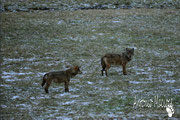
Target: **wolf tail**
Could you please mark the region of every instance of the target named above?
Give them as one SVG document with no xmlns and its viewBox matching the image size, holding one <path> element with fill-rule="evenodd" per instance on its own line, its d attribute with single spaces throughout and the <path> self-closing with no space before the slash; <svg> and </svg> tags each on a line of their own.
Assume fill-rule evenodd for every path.
<svg viewBox="0 0 180 120">
<path fill-rule="evenodd" d="M 104 60 L 104 57 L 101 58 L 101 64 L 103 72 L 104 71 L 106 67 L 106 64 Z"/>
<path fill-rule="evenodd" d="M 41 86 L 42 84 L 42 87 L 45 85 L 46 81 L 47 74 L 46 73 L 43 77 L 43 80 Z"/>
</svg>

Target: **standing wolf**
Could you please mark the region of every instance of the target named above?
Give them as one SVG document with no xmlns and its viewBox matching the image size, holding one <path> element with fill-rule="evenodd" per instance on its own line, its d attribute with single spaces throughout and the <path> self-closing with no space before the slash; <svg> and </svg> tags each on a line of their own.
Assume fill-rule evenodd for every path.
<svg viewBox="0 0 180 120">
<path fill-rule="evenodd" d="M 123 69 L 123 74 L 125 75 L 127 74 L 126 69 L 126 65 L 130 60 L 131 62 L 132 57 L 134 54 L 134 48 L 126 48 L 124 53 L 123 51 L 121 54 L 117 54 L 109 53 L 105 54 L 101 59 L 102 71 L 101 69 L 102 75 L 103 77 L 103 71 L 105 71 L 106 76 L 108 76 L 107 72 L 108 70 L 111 66 L 112 65 L 122 65 Z"/>
<path fill-rule="evenodd" d="M 46 93 L 48 93 L 48 89 L 50 86 L 52 81 L 56 83 L 63 83 L 64 81 L 65 87 L 65 92 L 69 92 L 69 86 L 70 78 L 72 78 L 72 77 L 77 75 L 79 73 L 83 73 L 79 70 L 81 69 L 77 66 L 75 66 L 65 71 L 59 71 L 46 73 L 43 78 L 42 87 L 46 84 L 45 88 L 44 88 Z"/>
</svg>

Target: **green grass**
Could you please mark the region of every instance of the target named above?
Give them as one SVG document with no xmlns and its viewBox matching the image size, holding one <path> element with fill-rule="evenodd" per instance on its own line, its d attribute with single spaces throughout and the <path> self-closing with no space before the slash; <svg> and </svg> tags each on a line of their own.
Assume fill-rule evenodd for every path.
<svg viewBox="0 0 180 120">
<path fill-rule="evenodd" d="M 138 118 L 137 114 L 143 114 L 140 118 L 161 119 L 168 118 L 166 111 L 164 110 L 159 111 L 155 108 L 150 109 L 144 108 L 135 110 L 133 107 L 135 97 L 144 98 L 158 96 L 165 96 L 166 99 L 172 98 L 175 109 L 174 119 L 179 117 L 179 94 L 180 77 L 178 72 L 180 51 L 180 30 L 179 26 L 180 16 L 180 11 L 175 9 L 134 9 L 130 10 L 89 10 L 83 11 L 79 10 L 75 11 L 48 11 L 26 12 L 5 12 L 1 13 L 1 24 L 3 33 L 3 37 L 1 49 L 3 57 L 3 62 L 1 65 L 2 76 L 0 89 L 1 91 L 1 116 L 5 119 L 15 119 L 22 118 L 35 119 L 76 118 L 124 118 Z M 46 94 L 41 86 L 42 78 L 43 74 L 50 71 L 63 70 L 67 67 L 75 64 L 80 65 L 83 73 L 71 79 L 70 86 L 70 93 L 64 94 L 64 84 L 52 84 L 49 90 L 50 94 Z M 122 67 L 111 67 L 108 78 L 101 76 L 101 70 L 100 59 L 103 54 L 109 52 L 120 53 L 127 47 L 135 47 L 135 54 L 133 60 L 127 65 L 127 76 L 122 75 Z M 149 113 L 142 111 L 150 111 Z"/>
</svg>

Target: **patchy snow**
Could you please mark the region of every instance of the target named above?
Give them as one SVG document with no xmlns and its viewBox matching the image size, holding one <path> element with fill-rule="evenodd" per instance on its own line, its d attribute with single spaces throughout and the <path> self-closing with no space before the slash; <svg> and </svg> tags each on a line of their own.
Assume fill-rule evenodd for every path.
<svg viewBox="0 0 180 120">
<path fill-rule="evenodd" d="M 34 97 L 30 97 L 31 100 L 34 100 L 36 98 Z"/>
<path fill-rule="evenodd" d="M 132 68 L 137 70 L 138 71 L 144 71 L 144 69 L 143 68 L 139 68 L 135 66 L 132 67 Z"/>
<path fill-rule="evenodd" d="M 148 71 L 152 71 L 152 68 L 150 67 L 148 67 Z"/>
<path fill-rule="evenodd" d="M 72 118 L 64 116 L 59 116 L 61 117 L 56 117 L 56 119 L 65 120 L 74 120 Z M 52 117 L 53 117 L 53 116 L 52 115 Z"/>
<path fill-rule="evenodd" d="M 19 79 L 14 80 L 16 79 L 7 79 L 4 81 L 9 82 L 17 81 Z"/>
<path fill-rule="evenodd" d="M 91 102 L 81 102 L 82 105 L 87 105 L 91 104 Z"/>
<path fill-rule="evenodd" d="M 170 76 L 174 75 L 175 74 L 171 71 L 163 71 Z"/>
<path fill-rule="evenodd" d="M 34 57 L 31 58 L 25 58 L 27 59 L 23 58 L 3 58 L 4 61 L 12 62 L 16 62 L 27 61 L 34 61 L 38 59 Z"/>
<path fill-rule="evenodd" d="M 111 36 L 110 39 L 114 39 L 114 36 Z"/>
<path fill-rule="evenodd" d="M 53 63 L 50 63 L 46 65 L 50 66 L 53 66 L 55 64 Z"/>
<path fill-rule="evenodd" d="M 84 3 L 86 4 L 81 3 L 80 6 L 89 7 L 90 7 L 90 4 Z"/>
<path fill-rule="evenodd" d="M 140 81 L 142 82 L 136 81 L 130 81 L 130 83 L 135 84 L 148 84 L 152 82 L 148 82 Z"/>
<path fill-rule="evenodd" d="M 143 90 L 133 90 L 133 93 L 139 93 L 143 92 Z"/>
<path fill-rule="evenodd" d="M 37 100 L 42 99 L 47 99 L 51 98 L 49 95 L 45 94 L 46 95 L 42 94 L 41 96 L 36 96 L 36 99 L 39 99 Z"/>
<path fill-rule="evenodd" d="M 122 21 L 111 21 L 114 23 L 122 23 Z"/>
<path fill-rule="evenodd" d="M 59 20 L 57 24 L 61 24 L 65 21 L 61 20 L 60 21 Z"/>
<path fill-rule="evenodd" d="M 7 106 L 5 105 L 1 105 L 1 108 L 7 108 Z"/>
<path fill-rule="evenodd" d="M 24 61 L 24 58 L 3 58 L 4 61 Z"/>
<path fill-rule="evenodd" d="M 175 83 L 177 81 L 173 80 L 166 80 L 163 82 L 168 83 Z"/>
<path fill-rule="evenodd" d="M 118 91 L 114 93 L 117 95 L 122 95 L 123 93 L 123 91 Z"/>
<path fill-rule="evenodd" d="M 13 100 L 21 97 L 19 96 L 13 96 L 12 98 Z"/>
<path fill-rule="evenodd" d="M 29 106 L 26 104 L 17 104 L 16 107 L 25 107 L 25 108 Z"/>
<path fill-rule="evenodd" d="M 103 80 L 99 80 L 98 82 L 99 84 L 103 84 L 105 82 Z M 101 79 L 105 78 L 103 77 L 105 76 L 101 76 Z"/>
<path fill-rule="evenodd" d="M 73 101 L 69 101 L 62 104 L 64 105 L 67 105 L 76 103 L 76 100 L 71 100 Z"/>
<path fill-rule="evenodd" d="M 152 74 L 148 76 L 149 77 L 145 79 L 149 80 L 153 80 L 153 75 Z"/>
<path fill-rule="evenodd" d="M 119 116 L 113 113 L 110 114 L 108 114 L 108 117 L 112 118 L 117 117 Z"/>
<path fill-rule="evenodd" d="M 174 89 L 175 94 L 176 93 L 180 93 L 180 89 Z"/>
<path fill-rule="evenodd" d="M 31 68 L 29 67 L 23 67 L 24 70 L 29 70 Z"/>
<path fill-rule="evenodd" d="M 137 84 L 141 84 L 142 82 L 135 81 L 131 81 L 128 83 Z"/>
<path fill-rule="evenodd" d="M 19 73 L 13 71 L 7 72 L 3 71 L 2 75 L 9 75 L 13 76 L 14 75 L 24 75 L 35 74 L 31 72 L 21 73 L 23 72 Z M 3 76 L 2 77 L 3 79 Z"/>
<path fill-rule="evenodd" d="M 93 40 L 97 39 L 95 38 L 97 37 L 93 35 L 91 38 Z"/>
<path fill-rule="evenodd" d="M 142 114 L 136 114 L 136 117 L 144 117 L 144 115 Z"/>
<path fill-rule="evenodd" d="M 12 77 L 11 76 L 2 76 L 3 79 L 7 79 Z"/>
<path fill-rule="evenodd" d="M 27 72 L 21 73 L 23 72 L 19 73 L 13 71 L 7 72 L 4 71 L 2 74 L 2 78 L 6 80 L 7 81 L 12 81 L 21 80 L 14 77 L 20 75 L 35 75 L 34 74 L 39 77 L 41 77 L 47 72 L 41 72 L 43 73 L 39 72 L 40 73 Z M 27 76 L 26 79 L 30 78 Z"/>
<path fill-rule="evenodd" d="M 79 38 L 77 37 L 69 37 L 70 40 L 79 41 Z"/>
<path fill-rule="evenodd" d="M 100 36 L 104 35 L 104 33 L 100 33 L 97 35 L 101 35 Z"/>
<path fill-rule="evenodd" d="M 70 96 L 72 94 L 70 93 L 64 92 L 66 93 L 56 95 L 55 97 L 58 98 L 64 96 Z"/>
<path fill-rule="evenodd" d="M 7 88 L 12 86 L 4 84 L 0 84 L 0 86 L 4 87 L 8 87 Z"/>
<path fill-rule="evenodd" d="M 130 46 L 127 48 L 134 48 L 136 51 L 137 47 L 133 46 Z"/>
<path fill-rule="evenodd" d="M 69 98 L 75 98 L 80 97 L 80 95 L 70 95 Z"/>
<path fill-rule="evenodd" d="M 136 73 L 137 75 L 146 74 L 150 74 L 147 72 L 142 68 L 133 67 L 134 70 L 135 68 L 137 72 Z"/>
<path fill-rule="evenodd" d="M 41 72 L 43 73 L 40 72 L 35 74 L 37 75 L 36 76 L 41 78 L 42 77 L 48 72 Z"/>
<path fill-rule="evenodd" d="M 98 89 L 103 91 L 106 90 L 110 90 L 110 88 L 108 87 L 103 88 L 99 87 L 101 88 L 97 87 Z"/>
<path fill-rule="evenodd" d="M 42 75 L 46 74 L 46 72 L 45 72 L 40 72 L 36 74 L 43 76 Z"/>
<path fill-rule="evenodd" d="M 94 83 L 92 82 L 87 81 L 88 84 L 92 85 Z"/>
<path fill-rule="evenodd" d="M 148 72 L 142 71 L 141 74 L 151 74 Z"/>
<path fill-rule="evenodd" d="M 55 98 L 59 98 L 67 96 L 69 96 L 69 94 L 63 93 L 59 93 L 61 94 L 57 94 L 53 97 Z"/>
</svg>

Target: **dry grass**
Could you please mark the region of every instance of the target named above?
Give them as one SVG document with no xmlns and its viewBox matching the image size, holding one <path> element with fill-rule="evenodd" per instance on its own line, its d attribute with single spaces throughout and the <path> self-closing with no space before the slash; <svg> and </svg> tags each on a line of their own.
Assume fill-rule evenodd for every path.
<svg viewBox="0 0 180 120">
<path fill-rule="evenodd" d="M 25 12 L 5 12 L 1 14 L 1 24 L 3 32 L 2 49 L 3 61 L 1 71 L 2 71 L 1 92 L 1 116 L 5 119 L 9 118 L 14 119 L 22 118 L 37 119 L 70 118 L 133 118 L 167 119 L 167 114 L 164 109 L 160 110 L 155 108 L 149 109 L 146 108 L 134 110 L 133 105 L 135 96 L 142 98 L 150 98 L 158 95 L 159 97 L 172 98 L 175 111 L 173 118 L 179 118 L 179 97 L 176 95 L 179 94 L 179 75 L 178 70 L 179 66 L 180 46 L 179 38 L 180 32 L 179 24 L 180 18 L 180 11 L 173 9 L 166 9 L 162 10 L 156 9 L 134 9 L 130 10 L 89 10 L 83 11 L 79 10 L 75 11 L 47 11 Z M 63 84 L 53 84 L 50 89 L 50 94 L 45 94 L 43 89 L 40 85 L 43 74 L 50 71 L 66 69 L 66 65 L 72 65 L 77 64 L 81 66 L 83 73 L 72 79 L 70 85 L 70 93 L 65 94 L 63 90 L 64 88 Z M 127 47 L 135 47 L 135 55 L 133 59 L 129 64 L 127 69 L 128 75 L 126 76 L 122 75 L 122 71 L 121 67 L 115 67 L 110 70 L 110 77 L 101 77 L 100 72 L 101 68 L 100 63 L 101 56 L 107 52 L 113 52 L 118 53 Z M 134 117 L 137 114 L 143 115 Z"/>
</svg>

